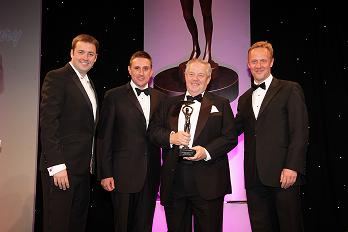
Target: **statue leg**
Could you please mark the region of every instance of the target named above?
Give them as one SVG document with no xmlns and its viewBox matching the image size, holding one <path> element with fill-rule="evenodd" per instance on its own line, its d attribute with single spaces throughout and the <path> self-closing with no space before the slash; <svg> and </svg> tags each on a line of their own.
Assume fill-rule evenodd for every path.
<svg viewBox="0 0 348 232">
<path fill-rule="evenodd" d="M 219 65 L 213 61 L 212 58 L 211 46 L 212 42 L 213 27 L 212 12 L 212 0 L 200 0 L 201 11 L 202 13 L 203 18 L 204 30 L 206 41 L 206 42 L 203 59 L 208 62 L 210 63 L 212 68 L 215 68 Z"/>
<path fill-rule="evenodd" d="M 190 57 L 190 59 L 199 57 L 201 52 L 200 50 L 198 38 L 198 31 L 196 22 L 193 15 L 193 10 L 194 0 L 180 0 L 181 5 L 184 18 L 188 29 L 191 35 L 192 39 L 193 47 Z"/>
</svg>

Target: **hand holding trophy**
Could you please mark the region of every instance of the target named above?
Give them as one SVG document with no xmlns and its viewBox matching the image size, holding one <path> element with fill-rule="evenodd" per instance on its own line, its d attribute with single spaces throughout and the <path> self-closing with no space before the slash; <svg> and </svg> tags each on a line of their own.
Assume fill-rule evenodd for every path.
<svg viewBox="0 0 348 232">
<path fill-rule="evenodd" d="M 192 101 L 184 101 L 182 102 L 183 104 L 182 111 L 185 117 L 184 131 L 188 133 L 190 133 L 191 125 L 190 120 L 191 114 L 192 116 L 193 108 L 189 105 L 195 103 Z M 186 145 L 183 145 L 179 150 L 179 156 L 182 157 L 191 157 L 195 155 L 196 151 L 190 148 Z"/>
</svg>

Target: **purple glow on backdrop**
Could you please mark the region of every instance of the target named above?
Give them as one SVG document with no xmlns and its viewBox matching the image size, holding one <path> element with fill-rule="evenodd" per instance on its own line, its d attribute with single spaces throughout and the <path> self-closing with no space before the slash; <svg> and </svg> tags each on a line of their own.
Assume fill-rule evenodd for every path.
<svg viewBox="0 0 348 232">
<path fill-rule="evenodd" d="M 251 230 L 248 213 L 247 204 L 243 203 L 225 203 L 224 205 L 223 232 L 251 232 Z M 154 219 L 154 223 L 152 229 L 153 232 L 160 232 L 167 231 L 167 227 L 166 222 L 164 210 L 163 206 L 161 206 L 159 202 L 157 202 L 155 212 Z"/>
<path fill-rule="evenodd" d="M 144 47 L 152 56 L 154 63 L 154 70 L 156 74 L 162 71 L 175 66 L 189 58 L 192 48 L 191 36 L 188 30 L 183 17 L 181 8 L 180 1 L 146 0 L 144 6 Z M 250 8 L 249 1 L 241 0 L 213 0 L 212 5 L 212 11 L 213 23 L 212 54 L 213 60 L 220 65 L 234 70 L 239 75 L 239 95 L 247 90 L 250 86 L 250 79 L 247 70 L 246 62 L 247 60 L 247 50 L 250 45 L 250 24 L 249 20 Z M 232 188 L 233 193 L 225 197 L 225 201 L 246 201 L 244 183 L 243 163 L 244 141 L 243 136 L 239 136 L 239 145 L 229 154 Z M 199 37 L 199 42 L 202 52 L 202 56 L 204 52 L 205 40 L 199 1 L 194 1 L 194 16 L 197 22 Z M 234 113 L 236 113 L 237 99 L 230 103 Z"/>
</svg>

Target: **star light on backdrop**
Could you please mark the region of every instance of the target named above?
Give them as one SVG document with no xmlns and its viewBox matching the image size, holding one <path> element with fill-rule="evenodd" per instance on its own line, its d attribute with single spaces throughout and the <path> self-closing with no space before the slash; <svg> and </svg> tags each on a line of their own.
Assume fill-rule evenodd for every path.
<svg viewBox="0 0 348 232">
<path fill-rule="evenodd" d="M 348 231 L 348 203 L 347 180 L 345 172 L 348 165 L 346 144 L 348 143 L 347 126 L 348 92 L 345 88 L 348 78 L 346 69 L 348 49 L 347 42 L 348 37 L 347 28 L 348 22 L 344 17 L 343 7 L 334 3 L 321 5 L 317 2 L 311 2 L 307 3 L 296 1 L 289 6 L 281 6 L 281 3 L 274 1 L 263 2 L 251 1 L 251 21 L 252 41 L 263 40 L 268 40 L 274 44 L 275 54 L 275 61 L 272 73 L 280 78 L 297 81 L 303 87 L 306 97 L 310 121 L 310 137 L 307 161 L 307 183 L 301 191 L 305 219 L 306 231 Z M 264 14 L 257 14 L 268 8 Z"/>
<path fill-rule="evenodd" d="M 96 37 L 100 43 L 100 47 L 98 53 L 98 59 L 89 75 L 92 79 L 97 90 L 99 103 L 101 105 L 104 94 L 107 90 L 125 83 L 130 80 L 127 68 L 130 56 L 133 52 L 143 49 L 143 1 L 126 1 L 122 3 L 122 8 L 117 2 L 105 1 L 82 1 L 78 0 L 74 1 L 52 1 L 44 0 L 42 3 L 42 34 L 41 57 L 41 84 L 46 73 L 50 70 L 55 69 L 64 65 L 70 60 L 71 39 L 78 34 L 83 33 L 91 34 Z M 100 188 L 100 185 L 93 176 L 92 184 L 88 231 L 112 231 L 113 225 L 111 202 L 109 194 Z M 35 231 L 38 232 L 42 231 L 42 197 L 40 176 L 38 174 L 37 179 L 37 188 L 35 223 Z"/>
<path fill-rule="evenodd" d="M 105 91 L 113 87 L 126 83 L 129 79 L 127 68 L 129 57 L 134 51 L 143 49 L 143 1 L 127 1 L 122 3 L 122 7 L 111 2 L 105 1 L 96 2 L 92 1 L 81 1 L 43 1 L 42 6 L 42 65 L 41 80 L 46 72 L 63 65 L 71 58 L 69 57 L 71 39 L 76 35 L 80 33 L 89 33 L 96 37 L 100 43 L 100 47 L 98 56 L 98 60 L 91 72 L 96 88 L 102 88 L 98 93 L 98 98 L 102 99 Z"/>
<path fill-rule="evenodd" d="M 348 194 L 347 190 L 348 180 L 346 172 L 348 165 L 347 156 L 348 132 L 348 92 L 345 88 L 348 84 L 348 22 L 345 17 L 344 7 L 337 3 L 331 2 L 322 3 L 318 1 L 292 1 L 286 4 L 281 1 L 261 1 L 251 0 L 251 42 L 267 40 L 273 44 L 275 52 L 275 62 L 272 71 L 273 75 L 282 79 L 297 81 L 303 87 L 309 112 L 310 128 L 310 137 L 307 160 L 307 183 L 301 190 L 306 231 L 348 231 Z M 101 45 L 97 62 L 90 72 L 98 92 L 99 103 L 107 89 L 126 83 L 129 79 L 127 68 L 129 57 L 134 51 L 143 49 L 143 1 L 124 1 L 121 7 L 119 2 L 101 1 L 52 1 L 44 0 L 42 4 L 42 31 L 41 76 L 42 80 L 48 70 L 62 66 L 69 60 L 70 44 L 72 38 L 79 33 L 88 33 L 93 35 L 99 40 Z M 111 231 L 112 211 L 108 196 L 95 184 L 92 190 L 91 212 L 89 218 L 89 230 Z M 37 194 L 35 231 L 40 231 L 41 214 L 40 181 L 38 181 Z"/>
</svg>

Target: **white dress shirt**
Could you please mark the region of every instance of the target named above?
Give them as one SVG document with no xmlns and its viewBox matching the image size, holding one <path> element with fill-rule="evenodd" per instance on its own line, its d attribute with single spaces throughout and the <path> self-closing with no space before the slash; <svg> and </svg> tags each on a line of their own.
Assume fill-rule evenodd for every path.
<svg viewBox="0 0 348 232">
<path fill-rule="evenodd" d="M 145 93 L 141 92 L 139 96 L 138 95 L 135 89 L 136 88 L 137 88 L 141 89 L 131 80 L 130 84 L 138 100 L 144 114 L 144 116 L 146 120 L 146 127 L 147 127 L 149 123 L 150 113 L 150 95 L 146 95 Z M 144 89 L 148 88 L 148 85 L 146 85 Z"/>
<path fill-rule="evenodd" d="M 273 77 L 271 74 L 269 77 L 268 76 L 264 82 L 266 87 L 265 89 L 260 88 L 260 87 L 253 91 L 252 96 L 252 106 L 254 114 L 256 119 L 258 118 L 259 111 L 263 100 L 270 85 L 272 81 Z M 253 82 L 256 84 L 257 84 L 255 81 Z"/>
</svg>

